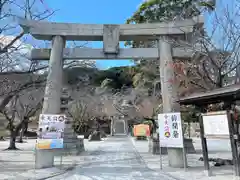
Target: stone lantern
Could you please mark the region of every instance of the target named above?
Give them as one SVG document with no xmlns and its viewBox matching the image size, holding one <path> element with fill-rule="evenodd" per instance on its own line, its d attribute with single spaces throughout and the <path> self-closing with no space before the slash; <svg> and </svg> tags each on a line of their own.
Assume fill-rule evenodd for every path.
<svg viewBox="0 0 240 180">
<path fill-rule="evenodd" d="M 63 140 L 64 146 L 64 152 L 68 154 L 77 154 L 84 150 L 84 148 L 83 139 L 79 139 L 74 131 L 73 126 L 73 121 L 68 112 L 69 103 L 73 100 L 71 96 L 70 90 L 66 87 L 64 87 L 63 89 L 62 87 L 61 105 L 61 113 L 66 115 L 65 127 L 64 132 Z"/>
</svg>

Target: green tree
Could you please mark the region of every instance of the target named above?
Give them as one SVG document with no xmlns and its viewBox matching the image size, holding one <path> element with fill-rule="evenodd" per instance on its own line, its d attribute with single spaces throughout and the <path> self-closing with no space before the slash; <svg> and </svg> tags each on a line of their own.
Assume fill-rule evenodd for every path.
<svg viewBox="0 0 240 180">
<path fill-rule="evenodd" d="M 96 85 L 102 86 L 114 89 L 119 90 L 124 86 L 131 87 L 132 85 L 132 73 L 131 68 L 133 67 L 115 67 L 107 70 L 101 71 L 99 71 L 97 75 L 94 77 L 94 81 Z"/>
<path fill-rule="evenodd" d="M 137 11 L 126 21 L 127 24 L 134 23 L 138 24 L 139 23 L 147 23 L 168 21 L 176 18 L 184 18 L 184 19 L 199 15 L 205 10 L 210 10 L 210 11 L 214 10 L 215 6 L 215 0 L 149 0 L 144 2 L 139 6 L 139 7 Z"/>
<path fill-rule="evenodd" d="M 130 18 L 127 19 L 126 23 L 129 24 L 152 23 L 156 23 L 176 20 L 181 19 L 185 19 L 200 15 L 201 14 L 206 11 L 212 11 L 215 9 L 216 1 L 214 0 L 149 0 L 143 2 Z M 157 81 L 159 76 L 159 69 L 157 69 L 158 63 L 155 61 L 150 61 L 146 59 L 141 59 L 141 69 L 145 68 L 145 72 L 143 75 L 143 71 L 135 76 L 133 84 L 136 85 L 145 82 L 153 82 L 153 85 Z M 126 46 L 137 47 L 155 47 L 156 45 L 155 41 L 129 41 L 125 43 Z M 146 73 L 146 68 L 150 72 L 155 75 L 155 79 L 154 76 L 149 77 L 149 73 Z M 180 84 L 185 84 L 181 82 Z M 155 86 L 151 85 L 149 86 Z M 177 78 L 180 79 L 182 78 Z"/>
<path fill-rule="evenodd" d="M 129 24 L 151 23 L 162 22 L 171 21 L 175 19 L 185 19 L 200 15 L 202 12 L 207 10 L 209 11 L 213 11 L 215 7 L 216 2 L 215 1 L 217 0 L 150 0 L 143 2 L 130 18 L 127 19 L 126 23 Z M 136 47 L 143 44 L 143 42 L 135 42 L 129 41 L 124 44 L 128 46 Z M 150 46 L 151 46 L 155 43 L 150 42 Z"/>
</svg>

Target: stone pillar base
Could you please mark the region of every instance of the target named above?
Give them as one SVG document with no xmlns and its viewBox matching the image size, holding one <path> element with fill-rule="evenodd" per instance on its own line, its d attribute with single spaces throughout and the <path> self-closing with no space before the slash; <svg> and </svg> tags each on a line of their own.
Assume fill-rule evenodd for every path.
<svg viewBox="0 0 240 180">
<path fill-rule="evenodd" d="M 168 152 L 169 166 L 175 168 L 184 168 L 184 162 L 183 149 L 181 148 L 168 148 L 167 150 Z M 186 165 L 187 167 L 187 163 L 186 161 Z"/>
<path fill-rule="evenodd" d="M 50 168 L 54 166 L 54 150 L 36 150 L 35 153 L 35 168 L 38 169 L 46 168 Z"/>
</svg>

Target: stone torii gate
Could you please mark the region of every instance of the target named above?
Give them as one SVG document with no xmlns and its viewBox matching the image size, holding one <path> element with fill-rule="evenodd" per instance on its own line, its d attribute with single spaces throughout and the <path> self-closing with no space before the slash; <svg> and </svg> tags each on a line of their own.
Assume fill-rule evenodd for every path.
<svg viewBox="0 0 240 180">
<path fill-rule="evenodd" d="M 57 23 L 19 19 L 19 23 L 26 33 L 30 33 L 34 37 L 39 40 L 47 40 L 52 41 L 52 49 L 32 49 L 32 60 L 49 60 L 49 71 L 46 86 L 42 113 L 49 114 L 55 114 L 60 113 L 60 101 L 62 89 L 63 69 L 63 59 L 142 59 L 159 59 L 160 63 L 160 69 L 161 89 L 163 101 L 163 112 L 180 112 L 180 105 L 176 102 L 177 98 L 177 91 L 175 85 L 170 82 L 174 77 L 174 71 L 172 67 L 173 58 L 190 58 L 192 54 L 191 50 L 187 50 L 183 48 L 171 48 L 171 44 L 167 40 L 172 36 L 184 36 L 193 32 L 193 28 L 204 25 L 202 16 L 191 19 L 167 23 L 145 24 L 84 24 L 62 23 Z M 36 155 L 36 168 L 52 167 L 54 164 L 54 151 L 46 150 L 37 150 Z M 149 39 L 156 40 L 157 44 L 157 48 L 132 48 L 128 49 L 124 48 L 119 48 L 119 41 L 138 40 L 144 40 Z M 103 41 L 103 49 L 76 48 L 65 48 L 65 42 L 69 40 L 84 41 Z M 184 167 L 183 153 L 183 149 L 170 148 L 168 149 L 169 161 L 169 165 L 173 167 Z"/>
</svg>

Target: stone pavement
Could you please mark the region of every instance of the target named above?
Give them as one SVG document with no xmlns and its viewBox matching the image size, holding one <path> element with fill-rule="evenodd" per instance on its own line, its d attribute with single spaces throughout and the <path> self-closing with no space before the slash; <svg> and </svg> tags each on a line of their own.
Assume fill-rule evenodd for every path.
<svg viewBox="0 0 240 180">
<path fill-rule="evenodd" d="M 71 156 L 63 157 L 63 168 L 61 171 L 57 168 L 53 168 L 38 170 L 34 170 L 34 157 L 33 152 L 34 144 L 34 140 L 28 140 L 28 143 L 24 144 L 18 144 L 23 151 L 0 151 L 0 158 L 1 164 L 0 173 L 0 179 L 11 180 L 17 179 L 22 180 L 41 180 L 45 179 L 54 180 L 62 180 L 60 179 L 72 180 L 136 180 L 134 179 L 143 180 L 141 179 L 152 180 L 156 179 L 161 180 L 231 180 L 235 179 L 231 166 L 217 167 L 211 167 L 214 176 L 210 177 L 207 177 L 203 170 L 203 162 L 198 161 L 199 157 L 202 156 L 201 152 L 188 155 L 188 165 L 191 167 L 184 171 L 184 169 L 169 168 L 167 164 L 167 156 L 162 156 L 163 170 L 160 170 L 160 156 L 148 153 L 148 141 L 135 141 L 132 137 L 120 136 L 118 137 L 111 137 L 99 142 L 91 142 L 85 141 L 85 152 L 78 156 Z M 231 158 L 229 142 L 225 140 L 217 141 L 213 140 L 209 140 L 209 156 L 212 157 Z M 200 145 L 200 140 L 195 138 L 194 143 L 195 148 L 199 151 Z M 65 168 L 73 164 L 77 167 L 66 172 Z M 7 148 L 7 142 L 0 142 L 0 148 L 6 145 Z M 56 165 L 60 163 L 60 159 L 56 158 Z"/>
<path fill-rule="evenodd" d="M 131 138 L 133 144 L 143 161 L 147 164 L 148 168 L 156 171 L 160 171 L 165 174 L 177 180 L 231 180 L 238 179 L 233 174 L 233 166 L 228 166 L 214 167 L 210 164 L 212 172 L 212 176 L 210 177 L 207 176 L 206 172 L 204 172 L 204 166 L 203 162 L 197 160 L 202 157 L 201 146 L 201 142 L 199 138 L 193 139 L 196 152 L 197 150 L 196 154 L 187 154 L 188 167 L 186 170 L 178 168 L 170 168 L 168 165 L 168 159 L 167 155 L 162 155 L 161 159 L 162 161 L 162 171 L 160 168 L 160 155 L 153 155 L 148 152 L 148 141 L 135 141 L 134 138 Z M 212 158 L 222 158 L 231 159 L 230 144 L 229 140 L 224 139 L 218 140 L 220 139 L 211 139 L 207 141 L 208 145 L 209 157 Z"/>
<path fill-rule="evenodd" d="M 131 141 L 128 137 L 124 136 L 120 137 L 110 137 L 100 146 L 98 150 L 92 151 L 90 155 L 85 158 L 85 163 L 78 167 L 74 170 L 65 174 L 65 175 L 48 179 L 50 180 L 59 180 L 63 179 L 68 180 L 136 180 L 173 180 L 169 177 L 160 172 L 149 169 L 136 150 Z"/>
<path fill-rule="evenodd" d="M 36 179 L 40 179 L 44 177 L 51 176 L 57 174 L 62 174 L 65 170 L 74 166 L 75 165 L 80 165 L 85 162 L 84 158 L 90 154 L 87 154 L 97 150 L 100 145 L 104 143 L 104 140 L 99 142 L 88 142 L 88 140 L 84 140 L 86 152 L 82 152 L 79 156 L 62 156 L 62 166 L 60 157 L 55 157 L 55 167 L 46 169 L 39 170 L 35 170 L 34 161 L 35 163 L 34 149 L 36 140 L 28 139 L 26 143 L 16 143 L 17 147 L 21 149 L 16 151 L 4 151 L 8 146 L 9 141 L 0 141 L 0 180 L 5 180 L 16 179 L 23 180 Z"/>
</svg>

